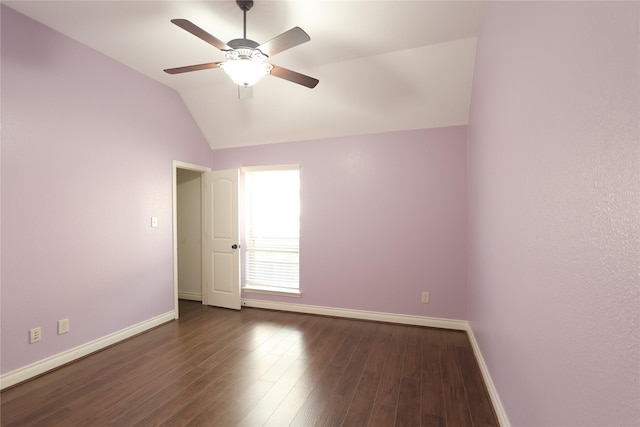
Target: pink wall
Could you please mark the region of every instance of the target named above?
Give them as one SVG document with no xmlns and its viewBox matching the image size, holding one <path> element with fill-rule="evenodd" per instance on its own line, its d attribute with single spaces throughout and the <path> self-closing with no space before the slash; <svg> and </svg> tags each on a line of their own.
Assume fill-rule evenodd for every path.
<svg viewBox="0 0 640 427">
<path fill-rule="evenodd" d="M 492 2 L 480 37 L 469 130 L 459 127 L 349 137 L 214 151 L 213 156 L 177 93 L 2 6 L 1 289 L 2 374 L 170 311 L 173 303 L 171 221 L 171 163 L 173 159 L 224 168 L 264 164 L 301 163 L 303 204 L 301 263 L 302 297 L 298 299 L 246 294 L 255 299 L 469 320 L 507 412 L 513 425 L 635 425 L 640 416 L 639 274 L 640 245 L 639 54 L 639 3 Z M 28 345 L 27 330 L 42 325 L 44 341 Z M 57 319 L 70 318 L 72 332 L 58 337 L 55 332 Z M 431 304 L 420 304 L 420 291 L 431 291 Z M 149 228 L 150 216 L 159 216 L 160 228 Z M 469 168 L 467 173 L 467 135 L 469 142 Z"/>
<path fill-rule="evenodd" d="M 98 53 L 7 8 L 2 6 L 1 36 L 2 116 L 2 194 L 1 371 L 5 373 L 173 310 L 173 284 L 171 214 L 172 159 L 209 164 L 211 151 L 177 93 Z M 29 345 L 27 331 L 36 326 L 42 326 L 43 342 Z M 63 318 L 70 318 L 70 334 L 56 336 L 56 321 Z M 159 216 L 160 228 L 150 228 L 150 216 Z"/>
<path fill-rule="evenodd" d="M 631 426 L 640 423 L 640 244 L 639 45 L 640 2 L 490 2 L 478 47 L 469 131 L 469 320 L 511 423 L 518 426 Z"/>
<path fill-rule="evenodd" d="M 452 127 L 289 143 L 213 151 L 213 166 L 217 169 L 254 165 L 299 163 L 301 167 L 301 298 L 274 297 L 257 294 L 245 294 L 248 298 L 333 307 L 459 319 L 466 318 L 466 127 Z M 430 291 L 431 304 L 421 304 L 420 295 L 423 290 Z"/>
</svg>

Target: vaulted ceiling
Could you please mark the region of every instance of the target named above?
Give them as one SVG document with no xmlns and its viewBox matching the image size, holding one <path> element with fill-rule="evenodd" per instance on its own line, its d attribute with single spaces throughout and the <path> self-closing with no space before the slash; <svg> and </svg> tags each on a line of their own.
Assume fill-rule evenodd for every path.
<svg viewBox="0 0 640 427">
<path fill-rule="evenodd" d="M 243 15 L 234 0 L 216 1 L 23 1 L 2 1 L 8 6 L 176 90 L 182 98 L 213 149 L 349 135 L 467 124 L 468 120 L 476 41 L 481 27 L 486 1 L 389 1 L 257 0 L 247 15 L 247 38 L 262 43 L 297 25 L 310 34 L 310 41 L 268 58 L 270 62 L 319 79 L 320 83 L 313 90 L 269 75 L 256 84 L 251 100 L 238 100 L 237 86 L 219 68 L 174 75 L 165 74 L 162 69 L 224 60 L 224 53 L 171 23 L 170 19 L 185 18 L 225 42 L 243 36 Z"/>
</svg>

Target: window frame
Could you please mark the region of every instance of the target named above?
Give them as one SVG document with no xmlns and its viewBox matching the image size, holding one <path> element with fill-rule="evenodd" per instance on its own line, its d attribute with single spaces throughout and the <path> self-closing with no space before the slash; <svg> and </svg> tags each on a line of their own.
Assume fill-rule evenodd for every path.
<svg viewBox="0 0 640 427">
<path fill-rule="evenodd" d="M 243 204 L 242 215 L 240 222 L 242 233 L 242 256 L 243 260 L 242 279 L 242 291 L 246 293 L 268 294 L 295 297 L 300 297 L 302 293 L 300 277 L 300 273 L 298 270 L 298 288 L 293 288 L 280 287 L 265 285 L 247 285 L 247 260 L 248 244 L 247 227 L 248 207 L 246 202 L 248 195 L 248 191 L 246 183 L 246 172 L 253 172 L 284 171 L 293 170 L 297 170 L 299 174 L 299 179 L 301 183 L 301 169 L 300 164 L 284 164 L 279 165 L 245 166 L 241 167 L 242 198 Z M 298 237 L 298 268 L 300 267 L 300 237 Z M 298 196 L 301 205 L 301 197 L 299 191 Z M 299 209 L 302 210 L 302 205 Z"/>
</svg>

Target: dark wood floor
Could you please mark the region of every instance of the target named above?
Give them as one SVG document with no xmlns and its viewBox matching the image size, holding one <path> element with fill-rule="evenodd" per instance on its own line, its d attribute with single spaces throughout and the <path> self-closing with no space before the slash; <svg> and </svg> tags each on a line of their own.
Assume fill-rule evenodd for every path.
<svg viewBox="0 0 640 427">
<path fill-rule="evenodd" d="M 467 337 L 464 332 L 244 308 L 239 312 L 203 306 L 199 303 L 180 301 L 180 321 L 170 323 L 28 382 L 1 392 L 1 426 L 183 426 L 288 426 L 342 425 L 347 426 L 494 426 L 498 424 L 494 415 Z"/>
</svg>

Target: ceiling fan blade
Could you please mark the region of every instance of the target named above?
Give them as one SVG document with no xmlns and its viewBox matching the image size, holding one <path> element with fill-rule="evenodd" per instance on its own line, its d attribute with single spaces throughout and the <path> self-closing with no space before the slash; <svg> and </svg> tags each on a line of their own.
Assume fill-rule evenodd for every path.
<svg viewBox="0 0 640 427">
<path fill-rule="evenodd" d="M 171 22 L 201 39 L 213 46 L 221 50 L 229 50 L 231 49 L 227 44 L 215 37 L 210 34 L 191 22 L 185 19 L 172 19 Z"/>
<path fill-rule="evenodd" d="M 202 70 L 216 68 L 220 66 L 221 62 L 215 62 L 211 63 L 207 63 L 195 65 L 179 67 L 175 68 L 165 69 L 164 71 L 169 74 L 177 74 L 182 73 Z"/>
<path fill-rule="evenodd" d="M 264 43 L 257 48 L 267 56 L 272 56 L 278 53 L 306 42 L 310 40 L 310 36 L 305 31 L 298 27 L 295 27 L 283 33 Z"/>
<path fill-rule="evenodd" d="M 282 67 L 277 66 L 272 64 L 273 68 L 270 74 L 277 77 L 305 86 L 309 88 L 314 88 L 319 82 L 319 80 L 299 73 Z"/>
</svg>

